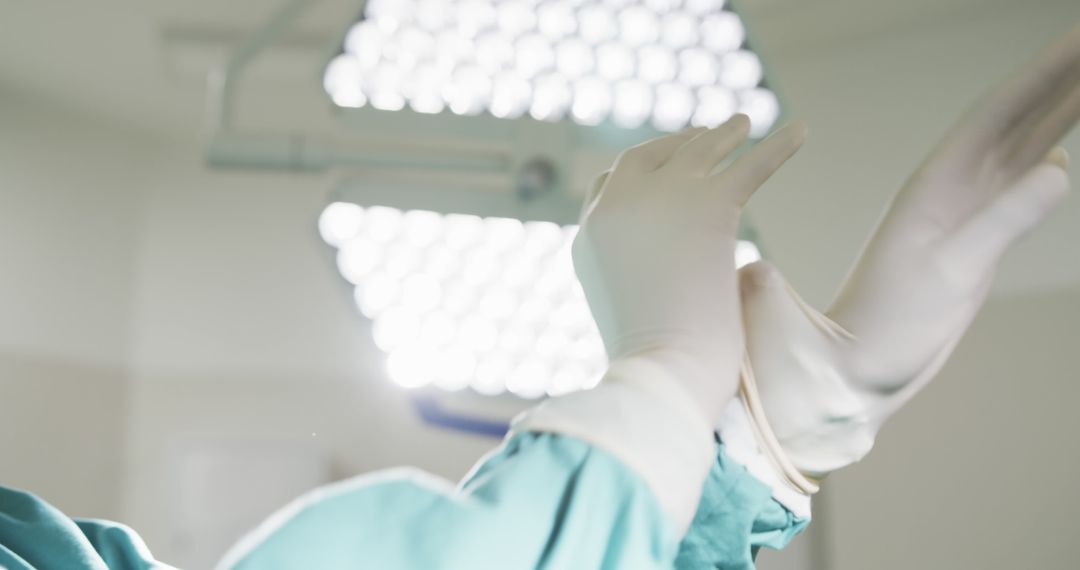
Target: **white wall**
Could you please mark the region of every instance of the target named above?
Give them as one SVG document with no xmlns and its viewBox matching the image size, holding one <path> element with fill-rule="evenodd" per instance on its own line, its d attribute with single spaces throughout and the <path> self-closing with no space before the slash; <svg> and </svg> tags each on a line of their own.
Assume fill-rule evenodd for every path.
<svg viewBox="0 0 1080 570">
<path fill-rule="evenodd" d="M 862 463 L 830 479 L 828 505 L 830 569 L 964 568 L 1017 568 L 1072 569 L 1080 566 L 1080 555 L 1075 546 L 1075 514 L 1080 507 L 1080 495 L 1074 486 L 1080 475 L 1075 439 L 1080 430 L 1076 409 L 1080 394 L 1080 293 L 1074 289 L 998 300 L 985 309 L 937 381 L 882 431 L 877 450 Z"/>
<path fill-rule="evenodd" d="M 128 132 L 33 102 L 27 97 L 0 90 L 0 476 L 5 484 L 30 489 L 50 498 L 58 507 L 79 515 L 120 516 L 126 407 L 128 396 L 127 351 L 134 254 L 142 193 L 147 171 L 139 166 L 152 159 Z"/>
</svg>

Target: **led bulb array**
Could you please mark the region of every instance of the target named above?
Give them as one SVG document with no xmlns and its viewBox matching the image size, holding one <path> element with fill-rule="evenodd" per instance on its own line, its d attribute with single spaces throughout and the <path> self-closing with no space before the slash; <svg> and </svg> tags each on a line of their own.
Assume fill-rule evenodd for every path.
<svg viewBox="0 0 1080 570">
<path fill-rule="evenodd" d="M 489 396 L 508 391 L 525 399 L 562 394 L 595 386 L 607 365 L 604 347 L 571 264 L 570 249 L 577 227 L 544 222 L 413 210 L 405 211 L 382 206 L 362 207 L 353 203 L 335 202 L 326 207 L 319 219 L 319 231 L 324 241 L 337 249 L 337 267 L 344 278 L 355 287 L 355 303 L 363 315 L 373 320 L 373 342 L 388 355 L 386 366 L 390 378 L 403 387 L 416 388 L 429 385 L 448 390 L 470 389 Z M 736 256 L 739 266 L 759 258 L 754 244 L 740 240 Z"/>
<path fill-rule="evenodd" d="M 655 0 L 640 2 L 605 0 L 369 0 L 364 17 L 346 35 L 343 52 L 331 61 L 324 74 L 324 88 L 336 104 L 346 107 L 370 106 L 383 110 L 400 110 L 407 105 L 417 112 L 473 115 L 485 112 L 500 118 L 530 117 L 547 121 L 569 119 L 587 126 L 609 121 L 622 128 L 635 128 L 648 122 L 658 130 L 673 131 L 691 125 L 715 126 L 738 111 L 750 115 L 753 135 L 763 135 L 780 115 L 776 96 L 762 85 L 763 71 L 759 57 L 745 47 L 745 31 L 739 15 L 723 9 L 723 0 Z"/>
</svg>

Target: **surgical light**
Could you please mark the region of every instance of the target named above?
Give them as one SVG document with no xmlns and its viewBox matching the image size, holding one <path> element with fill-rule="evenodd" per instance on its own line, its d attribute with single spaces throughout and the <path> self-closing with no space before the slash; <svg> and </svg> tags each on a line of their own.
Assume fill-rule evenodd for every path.
<svg viewBox="0 0 1080 570">
<path fill-rule="evenodd" d="M 595 386 L 606 365 L 605 349 L 572 266 L 570 248 L 578 227 L 542 221 L 464 214 L 445 214 L 419 209 L 404 210 L 385 206 L 363 207 L 351 202 L 333 202 L 324 209 L 317 224 L 322 239 L 336 250 L 339 273 L 354 287 L 354 299 L 359 312 L 373 321 L 372 334 L 375 345 L 387 355 L 386 374 L 405 389 L 432 387 L 449 391 L 471 390 L 484 395 L 511 394 L 525 399 L 562 394 Z M 738 241 L 735 263 L 741 265 L 761 258 L 752 241 Z"/>
<path fill-rule="evenodd" d="M 336 106 L 397 111 L 407 106 L 418 113 L 488 114 L 509 120 L 527 115 L 542 121 L 570 120 L 589 127 L 609 121 L 620 128 L 637 128 L 648 120 L 653 128 L 672 132 L 690 124 L 713 126 L 743 107 L 751 108 L 754 136 L 766 133 L 779 116 L 779 107 L 762 98 L 759 92 L 767 90 L 760 60 L 746 45 L 746 34 L 741 18 L 720 0 L 579 1 L 575 0 L 368 0 L 363 16 L 346 34 L 341 53 L 325 69 L 324 88 Z M 677 110 L 670 111 L 659 108 L 674 99 Z M 724 90 L 731 95 L 715 97 L 715 90 Z M 733 99 L 743 102 L 741 106 L 726 104 Z M 703 94 L 697 89 L 703 86 L 713 90 Z"/>
</svg>

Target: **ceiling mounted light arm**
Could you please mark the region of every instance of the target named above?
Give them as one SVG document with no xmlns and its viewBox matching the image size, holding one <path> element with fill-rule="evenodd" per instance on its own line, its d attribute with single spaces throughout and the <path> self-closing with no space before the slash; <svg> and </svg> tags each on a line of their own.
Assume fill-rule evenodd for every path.
<svg viewBox="0 0 1080 570">
<path fill-rule="evenodd" d="M 322 136 L 299 132 L 253 132 L 235 129 L 235 105 L 237 85 L 251 64 L 289 29 L 291 25 L 320 0 L 289 0 L 269 18 L 266 23 L 238 45 L 223 65 L 211 71 L 208 78 L 208 119 L 210 134 L 207 146 L 207 162 L 214 167 L 268 168 L 317 171 L 335 167 L 354 167 L 359 166 L 413 168 L 438 171 L 476 171 L 496 173 L 509 173 L 513 160 L 512 151 L 499 144 L 473 144 L 464 146 L 458 142 L 441 144 L 430 139 L 422 143 L 414 140 L 388 141 L 386 137 L 344 137 Z"/>
<path fill-rule="evenodd" d="M 250 64 L 270 45 L 278 39 L 308 9 L 321 0 L 288 0 L 269 20 L 241 43 L 232 53 L 224 65 L 211 71 L 208 78 L 210 116 L 211 128 L 214 133 L 228 131 L 233 125 L 233 117 L 235 93 L 235 85 Z"/>
</svg>

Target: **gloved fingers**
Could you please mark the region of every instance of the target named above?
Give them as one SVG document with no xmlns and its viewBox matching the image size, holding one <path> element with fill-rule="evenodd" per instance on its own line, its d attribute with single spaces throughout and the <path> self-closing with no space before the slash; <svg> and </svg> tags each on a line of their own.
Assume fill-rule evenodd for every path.
<svg viewBox="0 0 1080 570">
<path fill-rule="evenodd" d="M 655 138 L 638 144 L 623 151 L 616 160 L 614 168 L 642 173 L 655 170 L 668 161 L 672 154 L 687 141 L 697 136 L 706 130 L 706 127 L 694 127 L 675 133 Z"/>
<path fill-rule="evenodd" d="M 1039 118 L 1053 111 L 1055 101 L 1061 101 L 1080 85 L 1080 25 L 1076 25 L 1066 34 L 1044 50 L 1016 74 L 986 96 L 963 121 L 959 127 L 959 138 L 953 141 L 957 148 L 971 164 L 976 164 L 1022 130 L 1025 123 L 1039 123 Z M 1031 163 L 1019 165 L 1021 173 L 1033 165 L 1057 139 L 1036 151 Z"/>
<path fill-rule="evenodd" d="M 1005 159 L 1007 168 L 1019 175 L 1026 171 L 1046 156 L 1047 152 L 1063 138 L 1080 120 L 1080 80 L 1078 80 L 1072 91 L 1053 103 L 1051 108 L 1038 117 L 1025 129 L 1023 135 L 1010 143 L 1010 148 Z"/>
<path fill-rule="evenodd" d="M 586 192 L 583 202 L 582 208 L 579 217 L 579 223 L 583 221 L 588 215 L 599 198 L 603 186 L 611 172 L 610 168 L 595 177 Z"/>
<path fill-rule="evenodd" d="M 962 224 L 954 233 L 947 237 L 940 252 L 939 262 L 955 279 L 980 281 L 991 273 L 1001 257 L 1010 246 L 1043 221 L 1068 194 L 1069 182 L 1067 175 L 1060 165 L 1063 156 L 1055 151 L 1050 154 L 1045 161 L 1031 169 L 1011 187 Z M 963 288 L 974 283 L 962 283 Z"/>
<path fill-rule="evenodd" d="M 687 141 L 674 152 L 664 166 L 679 171 L 684 171 L 696 176 L 704 176 L 745 141 L 749 133 L 750 121 L 747 115 L 739 113 L 734 115 L 725 122 L 712 129 L 703 132 Z"/>
<path fill-rule="evenodd" d="M 710 176 L 715 186 L 726 189 L 725 193 L 714 192 L 717 198 L 742 206 L 747 202 L 752 194 L 793 155 L 798 151 L 805 139 L 807 131 L 806 123 L 799 121 L 793 121 L 777 131 L 739 156 L 730 166 L 718 173 Z"/>
</svg>

